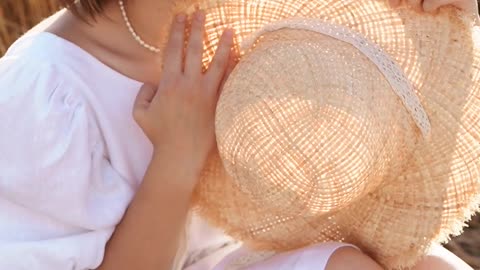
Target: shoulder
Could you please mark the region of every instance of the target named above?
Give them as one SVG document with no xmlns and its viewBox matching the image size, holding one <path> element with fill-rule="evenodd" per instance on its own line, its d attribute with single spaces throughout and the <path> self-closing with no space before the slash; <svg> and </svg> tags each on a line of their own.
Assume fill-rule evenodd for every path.
<svg viewBox="0 0 480 270">
<path fill-rule="evenodd" d="M 86 86 L 85 82 L 82 82 L 80 75 L 81 67 L 72 67 L 70 56 L 61 46 L 58 41 L 53 35 L 46 33 L 38 33 L 40 34 L 28 35 L 20 38 L 10 47 L 5 55 L 0 60 L 0 105 L 25 98 L 24 102 L 30 102 L 38 105 L 39 99 L 53 97 L 53 93 L 76 95 L 78 100 L 82 96 L 75 92 Z"/>
<path fill-rule="evenodd" d="M 47 59 L 42 55 L 35 55 L 33 49 L 29 49 L 25 52 L 10 53 L 0 60 L 0 121 L 0 127 L 11 121 L 16 121 L 9 126 L 12 127 L 18 127 L 24 125 L 34 126 L 35 123 L 45 122 L 51 122 L 54 118 L 65 117 L 69 114 L 79 113 L 85 105 L 85 101 L 82 96 L 81 91 L 84 86 L 62 63 L 53 59 Z"/>
<path fill-rule="evenodd" d="M 42 82 L 42 86 L 58 85 L 63 81 L 68 81 L 70 85 L 74 86 L 78 83 L 79 75 L 82 71 L 82 61 L 77 62 L 77 67 L 71 64 L 75 61 L 74 57 L 62 44 L 60 39 L 49 33 L 38 33 L 24 36 L 17 40 L 0 60 L 0 84 L 2 87 L 1 93 L 8 91 L 13 91 L 10 89 L 20 87 L 25 84 Z"/>
<path fill-rule="evenodd" d="M 0 95 L 19 89 L 33 83 L 37 85 L 36 90 L 56 88 L 63 84 L 63 88 L 68 88 L 71 93 L 76 92 L 79 98 L 83 95 L 91 98 L 98 93 L 106 94 L 114 89 L 125 89 L 138 91 L 141 83 L 121 74 L 69 40 L 48 32 L 33 32 L 22 37 L 15 42 L 0 60 Z"/>
<path fill-rule="evenodd" d="M 9 130 L 0 134 L 0 149 L 5 153 L 18 153 L 23 148 L 25 154 L 22 158 L 17 154 L 18 160 L 25 160 L 28 153 L 36 153 L 44 155 L 53 151 L 46 151 L 54 147 L 60 147 L 73 141 L 84 140 L 78 136 L 82 135 L 86 138 L 94 138 L 91 133 L 98 131 L 89 127 L 95 124 L 92 117 L 91 109 L 83 94 L 89 86 L 79 77 L 73 71 L 70 65 L 62 59 L 62 54 L 49 53 L 55 50 L 56 43 L 42 37 L 24 37 L 12 46 L 4 57 L 0 59 L 0 130 Z M 9 160 L 14 161 L 14 157 L 10 156 Z M 87 144 L 94 143 L 93 139 Z"/>
<path fill-rule="evenodd" d="M 53 34 L 45 33 L 28 35 L 21 38 L 14 43 L 0 60 L 0 112 L 12 114 L 19 110 L 34 113 L 47 109 L 51 112 L 58 110 L 62 111 L 77 110 L 86 104 L 84 97 L 85 90 L 91 87 L 82 74 L 82 62 L 78 61 L 76 65 L 72 65 L 77 59 L 65 49 L 62 43 Z"/>
</svg>

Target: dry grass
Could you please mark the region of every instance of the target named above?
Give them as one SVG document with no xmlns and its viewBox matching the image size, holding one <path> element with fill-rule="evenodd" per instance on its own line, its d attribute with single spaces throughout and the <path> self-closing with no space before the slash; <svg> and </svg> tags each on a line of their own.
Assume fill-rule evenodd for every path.
<svg viewBox="0 0 480 270">
<path fill-rule="evenodd" d="M 57 0 L 0 0 L 0 56 L 4 53 L 10 44 L 27 30 L 37 23 L 57 10 Z"/>
<path fill-rule="evenodd" d="M 477 270 L 480 269 L 480 215 L 477 214 L 470 223 L 469 227 L 465 229 L 464 233 L 458 237 L 455 238 L 446 245 L 447 248 L 460 257 L 475 269 Z"/>
<path fill-rule="evenodd" d="M 0 56 L 4 53 L 10 44 L 26 31 L 44 18 L 50 15 L 58 8 L 55 0 L 0 0 Z M 466 261 L 476 269 L 480 269 L 480 216 L 476 216 L 472 221 L 469 228 L 466 229 L 464 234 L 450 242 L 447 246 L 452 251 Z"/>
</svg>

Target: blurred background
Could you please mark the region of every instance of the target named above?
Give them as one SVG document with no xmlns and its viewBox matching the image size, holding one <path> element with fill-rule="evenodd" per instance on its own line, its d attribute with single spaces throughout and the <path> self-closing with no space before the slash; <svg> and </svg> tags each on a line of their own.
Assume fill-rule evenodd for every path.
<svg viewBox="0 0 480 270">
<path fill-rule="evenodd" d="M 57 0 L 0 0 L 0 57 L 5 52 L 9 45 L 30 28 L 46 17 L 58 10 Z M 475 269 L 480 269 L 480 215 L 476 215 L 470 223 L 470 225 L 461 236 L 454 238 L 445 246 L 468 263 Z"/>
</svg>

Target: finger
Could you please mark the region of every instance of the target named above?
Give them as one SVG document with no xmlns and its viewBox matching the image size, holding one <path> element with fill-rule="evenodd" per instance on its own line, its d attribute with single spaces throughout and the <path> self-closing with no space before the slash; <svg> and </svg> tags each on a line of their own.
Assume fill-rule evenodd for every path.
<svg viewBox="0 0 480 270">
<path fill-rule="evenodd" d="M 172 23 L 170 35 L 167 45 L 164 52 L 165 57 L 164 60 L 164 65 L 163 69 L 164 73 L 175 74 L 182 72 L 182 64 L 183 52 L 185 36 L 185 28 L 186 14 L 178 14 L 175 19 Z"/>
<path fill-rule="evenodd" d="M 223 33 L 214 57 L 208 68 L 206 75 L 207 82 L 212 85 L 216 86 L 217 89 L 221 82 L 221 81 L 224 76 L 228 66 L 231 59 L 230 54 L 231 56 L 233 41 L 233 30 L 227 29 Z"/>
<path fill-rule="evenodd" d="M 407 0 L 407 5 L 412 9 L 420 12 L 423 11 L 422 4 L 423 6 L 423 0 Z"/>
<path fill-rule="evenodd" d="M 477 6 L 477 2 L 475 1 L 469 1 L 461 0 L 463 1 L 457 0 L 458 1 L 446 0 L 425 0 L 423 4 L 423 9 L 427 12 L 433 12 L 444 6 L 451 5 L 468 12 L 476 12 L 478 7 Z"/>
<path fill-rule="evenodd" d="M 390 7 L 395 8 L 399 6 L 400 6 L 401 2 L 401 0 L 390 0 L 388 1 L 390 6 Z"/>
<path fill-rule="evenodd" d="M 433 12 L 439 9 L 440 7 L 445 5 L 452 1 L 450 0 L 425 0 L 423 4 L 423 10 L 426 12 Z"/>
<path fill-rule="evenodd" d="M 144 84 L 139 91 L 136 98 L 134 102 L 134 109 L 140 109 L 148 107 L 149 105 L 152 101 L 155 96 L 157 89 L 156 87 L 150 84 Z"/>
<path fill-rule="evenodd" d="M 189 75 L 194 74 L 201 74 L 202 70 L 203 41 L 204 26 L 205 20 L 205 13 L 202 11 L 195 11 L 192 21 L 191 30 L 186 53 L 185 68 L 185 74 Z"/>
<path fill-rule="evenodd" d="M 230 55 L 227 67 L 221 82 L 220 85 L 218 95 L 222 91 L 227 80 L 234 68 L 236 67 L 237 63 L 237 53 L 234 51 L 233 50 L 230 54 Z"/>
</svg>

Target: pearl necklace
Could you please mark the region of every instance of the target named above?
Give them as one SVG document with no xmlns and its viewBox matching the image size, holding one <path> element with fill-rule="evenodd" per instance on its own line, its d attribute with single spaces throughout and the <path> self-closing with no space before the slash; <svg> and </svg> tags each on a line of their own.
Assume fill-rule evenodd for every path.
<svg viewBox="0 0 480 270">
<path fill-rule="evenodd" d="M 121 13 L 124 21 L 129 31 L 134 39 L 143 47 L 154 53 L 158 53 L 162 50 L 160 48 L 150 45 L 143 40 L 136 32 L 133 28 L 127 15 L 125 7 L 124 2 L 123 0 L 119 0 L 118 3 L 120 7 Z"/>
</svg>

